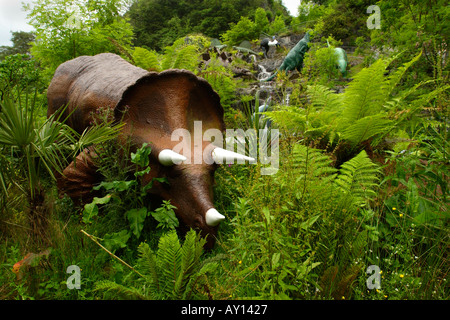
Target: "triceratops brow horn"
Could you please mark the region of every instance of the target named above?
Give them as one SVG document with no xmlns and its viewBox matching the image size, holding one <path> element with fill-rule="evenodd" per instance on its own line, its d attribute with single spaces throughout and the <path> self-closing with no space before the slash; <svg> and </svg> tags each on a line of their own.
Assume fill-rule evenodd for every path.
<svg viewBox="0 0 450 320">
<path fill-rule="evenodd" d="M 186 157 L 173 151 L 169 149 L 163 149 L 158 155 L 158 159 L 161 164 L 165 166 L 171 166 L 176 164 L 180 164 L 182 161 L 186 161 L 187 159 Z"/>
<path fill-rule="evenodd" d="M 250 157 L 228 150 L 219 147 L 215 147 L 217 148 L 214 148 L 211 154 L 214 161 L 218 164 L 220 164 L 228 162 L 234 162 L 234 160 L 246 160 L 252 162 L 256 161 L 255 160 L 254 158 Z"/>
<path fill-rule="evenodd" d="M 206 224 L 209 226 L 213 227 L 218 225 L 221 221 L 225 219 L 225 216 L 224 216 L 218 212 L 215 208 L 211 208 L 206 212 L 205 216 Z"/>
</svg>

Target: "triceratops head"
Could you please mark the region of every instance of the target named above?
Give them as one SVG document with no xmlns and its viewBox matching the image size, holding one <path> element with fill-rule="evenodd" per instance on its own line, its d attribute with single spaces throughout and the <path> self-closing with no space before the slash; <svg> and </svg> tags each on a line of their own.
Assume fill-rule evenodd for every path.
<svg viewBox="0 0 450 320">
<path fill-rule="evenodd" d="M 217 226 L 225 217 L 213 207 L 213 191 L 214 173 L 218 164 L 235 159 L 248 160 L 254 159 L 218 147 L 203 138 L 204 133 L 211 129 L 221 132 L 225 130 L 223 119 L 223 109 L 218 95 L 206 81 L 185 70 L 168 70 L 160 73 L 148 72 L 133 66 L 117 56 L 110 54 L 103 54 L 92 57 L 81 57 L 67 62 L 59 67 L 48 90 L 49 116 L 65 104 L 70 105 L 66 112 L 74 111 L 67 123 L 79 132 L 85 129 L 90 121 L 89 113 L 99 107 L 108 107 L 114 110 L 116 117 L 123 119 L 125 124 L 120 135 L 122 141 L 131 140 L 132 146 L 138 148 L 144 143 L 148 143 L 152 149 L 150 156 L 150 173 L 142 177 L 142 183 L 147 184 L 155 178 L 166 178 L 168 183 L 154 183 L 150 192 L 168 200 L 177 208 L 176 213 L 178 217 L 186 226 L 201 230 L 204 235 L 208 235 L 208 246 L 214 245 Z M 72 197 L 80 194 L 79 189 L 84 187 L 85 193 L 95 182 L 93 171 L 85 161 L 74 168 L 73 163 L 64 171 L 65 179 L 65 188 Z M 87 154 L 80 156 L 86 160 Z"/>
<path fill-rule="evenodd" d="M 123 119 L 126 124 L 123 130 L 123 135 L 132 138 L 133 144 L 138 146 L 145 142 L 151 143 L 150 165 L 152 169 L 149 174 L 143 177 L 143 184 L 148 183 L 154 178 L 166 178 L 168 183 L 155 183 L 151 191 L 166 199 L 170 199 L 172 204 L 177 207 L 177 215 L 187 226 L 202 230 L 204 234 L 209 234 L 211 239 L 215 235 L 216 227 L 225 217 L 213 207 L 213 192 L 214 173 L 218 164 L 234 159 L 253 160 L 248 157 L 222 149 L 203 139 L 205 132 L 213 128 L 220 132 L 224 131 L 223 112 L 218 96 L 206 81 L 185 70 L 169 70 L 164 72 L 151 74 L 141 79 L 124 93 L 123 97 L 116 109 L 119 113 L 127 105 L 127 111 Z"/>
</svg>

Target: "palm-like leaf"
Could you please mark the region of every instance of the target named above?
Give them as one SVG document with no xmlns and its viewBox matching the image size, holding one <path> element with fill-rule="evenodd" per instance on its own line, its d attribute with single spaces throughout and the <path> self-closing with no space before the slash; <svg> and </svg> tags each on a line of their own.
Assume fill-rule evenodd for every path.
<svg viewBox="0 0 450 320">
<path fill-rule="evenodd" d="M 8 152 L 15 160 L 19 174 L 27 179 L 28 191 L 31 200 L 34 196 L 43 170 L 54 179 L 54 172 L 61 172 L 71 159 L 75 157 L 81 150 L 89 145 L 109 140 L 116 136 L 121 126 L 112 127 L 108 124 L 93 127 L 85 131 L 81 136 L 68 126 L 60 122 L 56 116 L 50 116 L 40 127 L 34 119 L 35 105 L 20 106 L 10 100 L 6 100 L 1 103 L 0 124 L 0 145 L 3 145 L 3 150 Z M 6 189 L 7 179 L 6 168 L 2 168 L 0 176 L 2 187 Z"/>
</svg>

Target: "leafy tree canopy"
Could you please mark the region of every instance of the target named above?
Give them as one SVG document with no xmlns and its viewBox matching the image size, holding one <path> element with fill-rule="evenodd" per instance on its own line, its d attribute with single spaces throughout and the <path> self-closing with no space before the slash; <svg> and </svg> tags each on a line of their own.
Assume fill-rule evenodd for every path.
<svg viewBox="0 0 450 320">
<path fill-rule="evenodd" d="M 36 38 L 30 52 L 42 63 L 43 67 L 53 70 L 61 63 L 81 55 L 93 55 L 104 52 L 116 52 L 117 50 L 113 42 L 123 45 L 130 45 L 133 34 L 131 25 L 119 14 L 125 6 L 124 0 L 91 0 L 87 1 L 69 0 L 35 0 L 32 5 L 26 5 L 25 10 L 29 11 L 28 18 L 30 23 L 36 30 Z"/>
<path fill-rule="evenodd" d="M 12 36 L 11 37 L 12 46 L 0 46 L 0 60 L 3 60 L 6 56 L 10 55 L 19 54 L 25 54 L 29 52 L 31 46 L 31 42 L 34 41 L 35 37 L 34 33 L 30 32 L 20 31 L 11 31 Z"/>
<path fill-rule="evenodd" d="M 280 15 L 289 20 L 289 15 L 287 10 L 279 0 L 183 0 L 137 0 L 131 6 L 126 15 L 130 18 L 130 22 L 133 26 L 136 37 L 135 46 L 147 47 L 159 51 L 171 44 L 177 39 L 191 33 L 202 33 L 209 37 L 217 38 L 230 28 L 230 23 L 237 23 L 243 17 L 255 18 L 255 13 L 258 8 L 262 8 L 267 12 L 266 17 L 259 15 L 256 23 L 261 27 L 265 27 L 265 19 L 272 20 L 276 16 Z"/>
</svg>

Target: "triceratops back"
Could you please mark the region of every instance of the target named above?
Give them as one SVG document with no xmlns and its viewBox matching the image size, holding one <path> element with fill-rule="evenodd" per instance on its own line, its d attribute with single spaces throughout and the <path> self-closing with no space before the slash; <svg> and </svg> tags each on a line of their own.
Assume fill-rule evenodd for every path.
<svg viewBox="0 0 450 320">
<path fill-rule="evenodd" d="M 204 79 L 199 78 L 189 71 L 183 70 L 167 70 L 160 73 L 148 72 L 129 63 L 117 55 L 109 53 L 105 53 L 94 56 L 82 56 L 61 64 L 57 69 L 48 89 L 48 117 L 63 106 L 68 105 L 63 114 L 64 118 L 73 112 L 66 123 L 80 133 L 89 126 L 92 119 L 90 114 L 101 107 L 113 108 L 117 117 L 121 117 L 126 106 L 130 114 L 129 118 L 137 125 L 144 123 L 147 127 L 163 129 L 167 133 L 177 128 L 187 128 L 190 132 L 193 121 L 198 120 L 204 122 L 205 128 L 212 127 L 223 130 L 223 112 L 218 95 Z"/>
<path fill-rule="evenodd" d="M 50 84 L 47 95 L 48 99 L 48 116 L 54 113 L 63 106 L 67 106 L 63 115 L 65 119 L 72 112 L 71 116 L 66 123 L 80 133 L 89 126 L 91 118 L 90 113 L 100 107 L 105 107 L 114 108 L 120 100 L 125 90 L 136 82 L 140 78 L 148 74 L 148 72 L 140 68 L 134 66 L 118 56 L 110 53 L 105 53 L 94 56 L 81 56 L 63 63 L 58 67 Z"/>
</svg>

